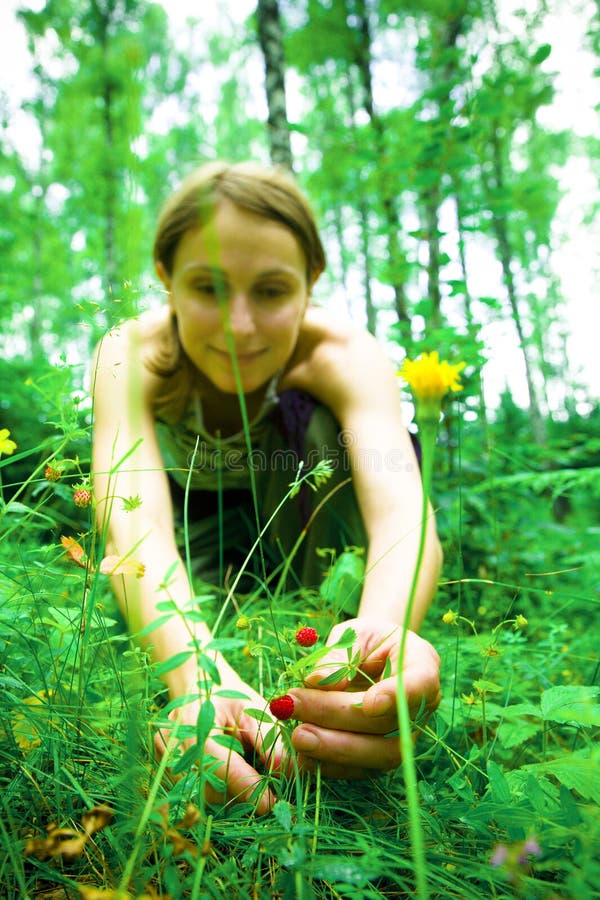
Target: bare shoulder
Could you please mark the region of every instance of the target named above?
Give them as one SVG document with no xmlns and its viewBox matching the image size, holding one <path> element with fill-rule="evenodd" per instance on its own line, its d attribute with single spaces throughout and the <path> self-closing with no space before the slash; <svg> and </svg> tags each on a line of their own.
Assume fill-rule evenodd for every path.
<svg viewBox="0 0 600 900">
<path fill-rule="evenodd" d="M 365 330 L 344 322 L 341 323 L 320 309 L 310 309 L 305 318 L 298 341 L 298 347 L 282 386 L 297 387 L 310 393 L 333 410 L 339 412 L 352 406 L 361 405 L 368 401 L 373 402 L 374 392 L 380 396 L 388 394 L 391 390 L 397 399 L 397 386 L 393 364 L 375 337 Z"/>
<path fill-rule="evenodd" d="M 154 345 L 158 346 L 168 326 L 168 313 L 166 308 L 144 312 L 138 317 L 123 322 L 106 333 L 97 345 L 94 356 L 92 378 L 93 384 L 107 386 L 111 384 L 115 387 L 124 386 L 133 376 L 140 382 L 144 392 L 150 396 L 158 389 L 161 379 L 150 372 L 144 362 Z"/>
</svg>

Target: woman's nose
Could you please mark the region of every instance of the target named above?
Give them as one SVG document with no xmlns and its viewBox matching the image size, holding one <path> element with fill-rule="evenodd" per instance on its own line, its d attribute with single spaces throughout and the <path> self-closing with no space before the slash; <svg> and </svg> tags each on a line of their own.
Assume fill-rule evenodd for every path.
<svg viewBox="0 0 600 900">
<path fill-rule="evenodd" d="M 231 330 L 234 335 L 241 336 L 252 333 L 255 329 L 251 308 L 246 295 L 242 293 L 239 293 L 230 297 L 229 308 L 229 319 Z"/>
</svg>

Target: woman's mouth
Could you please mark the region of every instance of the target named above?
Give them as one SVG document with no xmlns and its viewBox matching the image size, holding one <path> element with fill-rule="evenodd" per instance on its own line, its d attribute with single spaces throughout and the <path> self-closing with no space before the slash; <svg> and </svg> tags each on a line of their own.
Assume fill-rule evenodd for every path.
<svg viewBox="0 0 600 900">
<path fill-rule="evenodd" d="M 264 348 L 259 350 L 251 351 L 235 351 L 235 358 L 239 365 L 244 365 L 249 364 L 255 361 L 266 352 Z M 218 348 L 211 348 L 212 351 L 222 359 L 232 364 L 232 356 L 229 350 L 221 350 Z"/>
</svg>

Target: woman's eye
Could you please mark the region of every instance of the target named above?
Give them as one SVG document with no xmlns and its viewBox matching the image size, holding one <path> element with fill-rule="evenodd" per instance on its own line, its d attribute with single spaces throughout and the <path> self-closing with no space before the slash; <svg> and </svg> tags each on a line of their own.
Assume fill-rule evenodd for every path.
<svg viewBox="0 0 600 900">
<path fill-rule="evenodd" d="M 213 282 L 205 282 L 201 283 L 193 284 L 193 291 L 204 296 L 213 298 L 218 297 L 224 297 L 226 294 L 226 286 L 222 284 L 218 284 Z"/>
<path fill-rule="evenodd" d="M 266 285 L 268 286 L 263 286 L 258 289 L 258 295 L 262 298 L 268 300 L 277 300 L 285 297 L 288 292 L 286 287 L 279 285 Z"/>
</svg>

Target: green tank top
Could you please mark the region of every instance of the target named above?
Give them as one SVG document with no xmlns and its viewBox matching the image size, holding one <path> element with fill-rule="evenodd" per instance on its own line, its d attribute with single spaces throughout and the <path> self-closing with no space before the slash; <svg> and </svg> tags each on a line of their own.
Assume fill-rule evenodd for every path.
<svg viewBox="0 0 600 900">
<path fill-rule="evenodd" d="M 201 400 L 195 391 L 182 418 L 178 423 L 173 424 L 160 420 L 155 421 L 159 445 L 165 469 L 178 485 L 184 488 L 189 484 L 191 490 L 250 489 L 250 467 L 257 469 L 260 465 L 260 460 L 249 457 L 247 440 L 243 430 L 226 437 L 220 437 L 207 431 L 204 424 Z M 268 415 L 278 402 L 277 389 L 279 373 L 271 381 L 266 392 L 259 412 L 250 424 L 250 444 L 254 449 L 260 442 L 260 438 L 270 426 Z"/>
</svg>

